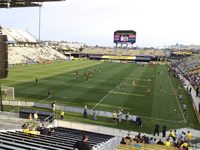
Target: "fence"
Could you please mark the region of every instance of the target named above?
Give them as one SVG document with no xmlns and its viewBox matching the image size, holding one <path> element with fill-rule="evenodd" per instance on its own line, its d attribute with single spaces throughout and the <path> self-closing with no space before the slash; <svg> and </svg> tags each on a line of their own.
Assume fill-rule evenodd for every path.
<svg viewBox="0 0 200 150">
<path fill-rule="evenodd" d="M 42 108 L 51 109 L 51 104 L 40 103 L 34 102 L 18 101 L 3 101 L 2 104 L 5 105 L 15 106 L 30 107 L 35 107 Z M 56 110 L 62 110 L 70 112 L 83 113 L 84 109 L 82 108 L 77 107 L 65 106 L 57 104 L 56 105 Z M 96 115 L 98 116 L 105 117 L 109 117 L 111 118 L 112 116 L 112 112 L 102 111 L 96 110 Z M 135 115 L 129 115 L 128 120 L 136 121 L 137 116 Z M 89 109 L 88 109 L 87 113 L 90 115 L 92 115 L 93 114 L 93 110 Z M 126 115 L 124 114 L 122 114 L 122 119 L 126 120 Z"/>
</svg>

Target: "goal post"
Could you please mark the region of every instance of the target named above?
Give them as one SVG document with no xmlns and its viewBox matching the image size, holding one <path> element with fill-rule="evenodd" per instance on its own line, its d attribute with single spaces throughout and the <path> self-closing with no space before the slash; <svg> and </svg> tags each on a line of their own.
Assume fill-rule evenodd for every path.
<svg viewBox="0 0 200 150">
<path fill-rule="evenodd" d="M 1 86 L 2 100 L 10 100 L 8 101 L 12 100 L 16 100 L 15 99 L 14 87 L 2 86 Z"/>
</svg>

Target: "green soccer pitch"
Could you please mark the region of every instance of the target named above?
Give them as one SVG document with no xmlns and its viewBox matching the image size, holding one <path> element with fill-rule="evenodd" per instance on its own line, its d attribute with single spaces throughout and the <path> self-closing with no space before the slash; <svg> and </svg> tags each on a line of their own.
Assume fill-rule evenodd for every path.
<svg viewBox="0 0 200 150">
<path fill-rule="evenodd" d="M 123 113 L 129 112 L 131 114 L 141 116 L 144 124 L 151 129 L 156 122 L 163 124 L 164 123 L 172 128 L 181 127 L 191 127 L 198 128 L 198 123 L 191 104 L 189 97 L 184 89 L 180 90 L 178 89 L 180 82 L 172 76 L 168 74 L 166 65 L 142 65 L 127 63 L 119 63 L 103 62 L 87 60 L 75 60 L 69 61 L 56 62 L 44 65 L 42 64 L 38 64 L 19 66 L 15 66 L 9 69 L 9 76 L 5 79 L 1 81 L 2 85 L 14 87 L 15 89 L 15 100 L 35 101 L 43 103 L 49 103 L 55 100 L 60 104 L 79 107 L 83 108 L 86 104 L 90 109 L 94 108 L 97 110 L 114 111 L 118 111 L 119 109 L 123 109 Z M 184 100 L 188 107 L 187 114 L 183 113 L 181 106 L 177 98 L 178 94 L 176 93 L 182 93 Z M 52 97 L 48 98 L 48 89 L 51 88 Z M 36 76 L 39 82 L 36 85 Z M 125 128 L 119 125 L 118 127 Z M 107 126 L 112 126 L 111 124 Z"/>
</svg>

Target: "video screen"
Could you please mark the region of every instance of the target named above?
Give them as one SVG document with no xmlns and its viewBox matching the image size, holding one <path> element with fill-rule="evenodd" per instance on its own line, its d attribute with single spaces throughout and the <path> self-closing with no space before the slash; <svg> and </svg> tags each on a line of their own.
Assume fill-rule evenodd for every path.
<svg viewBox="0 0 200 150">
<path fill-rule="evenodd" d="M 136 41 L 136 32 L 134 31 L 117 31 L 115 32 L 114 33 L 114 43 L 135 43 Z"/>
</svg>

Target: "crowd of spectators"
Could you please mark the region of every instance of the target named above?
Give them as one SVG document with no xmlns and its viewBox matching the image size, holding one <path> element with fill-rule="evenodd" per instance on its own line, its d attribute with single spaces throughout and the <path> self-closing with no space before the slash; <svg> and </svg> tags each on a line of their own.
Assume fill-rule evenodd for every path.
<svg viewBox="0 0 200 150">
<path fill-rule="evenodd" d="M 161 138 L 156 138 L 152 136 L 153 137 L 146 136 L 144 133 L 143 135 L 140 133 L 134 137 L 131 137 L 129 133 L 126 137 L 123 137 L 120 143 L 121 144 L 127 144 L 131 145 L 131 144 L 135 147 L 141 147 L 143 143 L 144 144 L 154 144 L 163 145 L 167 147 L 174 147 L 178 149 L 176 150 L 188 150 L 189 146 L 190 146 L 190 142 L 192 139 L 192 134 L 189 130 L 187 133 L 183 132 L 183 131 L 179 133 L 175 130 L 171 130 L 169 134 L 169 135 L 166 136 Z"/>
<path fill-rule="evenodd" d="M 200 61 L 199 63 L 200 58 L 200 54 L 197 54 L 188 58 L 182 59 L 174 62 L 174 64 L 173 62 L 171 66 L 172 70 L 176 73 L 174 74 L 181 74 L 187 79 L 197 92 L 197 95 L 195 96 L 200 96 L 199 94 L 200 80 Z"/>
</svg>

